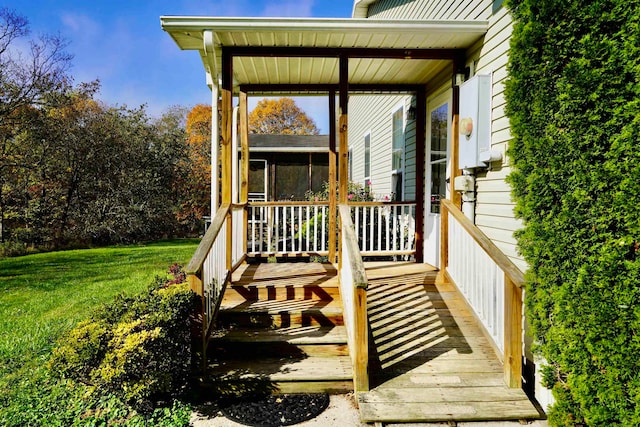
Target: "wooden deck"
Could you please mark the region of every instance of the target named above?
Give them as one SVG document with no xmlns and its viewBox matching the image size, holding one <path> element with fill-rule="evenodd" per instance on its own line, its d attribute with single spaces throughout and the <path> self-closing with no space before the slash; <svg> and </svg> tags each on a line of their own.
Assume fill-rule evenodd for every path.
<svg viewBox="0 0 640 427">
<path fill-rule="evenodd" d="M 504 386 L 502 365 L 466 303 L 452 284 L 435 284 L 436 271 L 428 265 L 402 262 L 365 263 L 368 280 L 368 318 L 370 326 L 370 391 L 358 395 L 358 404 L 362 421 L 369 423 L 399 423 L 519 420 L 540 418 L 540 414 L 521 389 L 511 389 Z M 265 379 L 279 392 L 324 391 L 341 393 L 352 389 L 350 361 L 348 357 L 336 271 L 331 265 L 303 262 L 244 265 L 234 273 L 233 284 L 225 294 L 221 315 L 227 318 L 232 315 L 234 324 L 214 347 L 220 345 L 213 353 L 222 357 L 211 365 L 223 375 L 236 372 Z"/>
<path fill-rule="evenodd" d="M 519 420 L 540 418 L 540 414 L 521 389 L 509 389 L 504 384 L 501 363 L 462 297 L 452 284 L 435 284 L 436 271 L 427 265 L 410 263 L 365 263 L 369 280 L 368 299 L 368 314 L 371 334 L 370 363 L 371 390 L 360 395 L 358 401 L 362 420 L 371 423 L 410 422 Z"/>
</svg>

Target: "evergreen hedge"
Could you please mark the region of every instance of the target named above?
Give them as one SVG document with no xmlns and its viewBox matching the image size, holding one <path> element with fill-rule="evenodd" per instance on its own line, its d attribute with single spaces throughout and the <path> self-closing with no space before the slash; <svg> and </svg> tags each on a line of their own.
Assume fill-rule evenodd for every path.
<svg viewBox="0 0 640 427">
<path fill-rule="evenodd" d="M 526 298 L 527 313 L 541 354 L 550 363 L 545 377 L 557 400 L 549 415 L 551 425 L 640 426 L 640 227 L 640 21 L 640 2 L 636 0 L 509 0 L 508 5 L 515 22 L 511 44 L 508 81 L 506 85 L 507 110 L 514 138 L 509 153 L 514 168 L 510 178 L 518 214 L 525 226 L 517 235 L 520 251 L 528 263 Z"/>
</svg>

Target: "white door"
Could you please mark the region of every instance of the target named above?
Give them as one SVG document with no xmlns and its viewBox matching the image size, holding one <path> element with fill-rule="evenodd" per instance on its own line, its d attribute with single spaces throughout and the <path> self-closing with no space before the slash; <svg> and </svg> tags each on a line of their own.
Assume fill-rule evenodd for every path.
<svg viewBox="0 0 640 427">
<path fill-rule="evenodd" d="M 444 93 L 428 100 L 427 117 L 427 125 L 425 177 L 425 203 L 424 262 L 439 268 L 440 224 L 440 199 L 449 198 L 449 187 L 446 180 L 450 175 L 451 119 L 451 89 Z"/>
</svg>

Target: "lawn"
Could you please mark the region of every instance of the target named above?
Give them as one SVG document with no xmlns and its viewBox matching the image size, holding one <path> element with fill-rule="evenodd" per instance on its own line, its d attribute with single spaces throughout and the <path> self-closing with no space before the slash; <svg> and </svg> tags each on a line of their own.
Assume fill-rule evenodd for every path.
<svg viewBox="0 0 640 427">
<path fill-rule="evenodd" d="M 141 245 L 121 246 L 96 249 L 76 250 L 29 255 L 21 257 L 0 259 L 0 387 L 6 387 L 19 381 L 45 364 L 57 338 L 87 316 L 101 304 L 110 300 L 116 294 L 142 291 L 158 276 L 165 276 L 168 268 L 173 263 L 186 264 L 197 247 L 198 240 L 186 240 L 171 240 Z M 0 393 L 4 404 L 11 403 L 11 394 Z"/>
</svg>

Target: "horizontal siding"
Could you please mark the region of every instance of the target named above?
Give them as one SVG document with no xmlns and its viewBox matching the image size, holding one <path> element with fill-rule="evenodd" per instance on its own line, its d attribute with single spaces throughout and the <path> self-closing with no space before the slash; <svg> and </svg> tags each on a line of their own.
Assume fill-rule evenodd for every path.
<svg viewBox="0 0 640 427">
<path fill-rule="evenodd" d="M 499 248 L 522 270 L 526 270 L 526 264 L 518 252 L 513 232 L 522 226 L 521 222 L 515 218 L 513 213 L 514 203 L 511 196 L 511 189 L 506 180 L 510 170 L 506 150 L 511 138 L 509 119 L 505 115 L 504 83 L 508 75 L 506 67 L 508 60 L 508 54 L 512 25 L 511 18 L 504 7 L 489 19 L 490 26 L 483 43 L 476 52 L 473 52 L 475 62 L 476 74 L 492 74 L 493 85 L 492 90 L 492 149 L 503 153 L 503 164 L 493 164 L 491 169 L 480 174 L 477 179 L 477 190 L 476 223 Z"/>
<path fill-rule="evenodd" d="M 430 20 L 483 20 L 488 19 L 492 9 L 492 1 L 484 0 L 416 0 L 412 1 L 402 0 L 380 0 L 369 7 L 369 18 L 382 19 L 407 19 Z"/>
<path fill-rule="evenodd" d="M 353 155 L 353 180 L 361 184 L 364 182 L 364 137 L 367 132 L 371 132 L 371 173 L 372 189 L 375 197 L 379 199 L 391 194 L 392 190 L 391 178 L 392 174 L 391 152 L 392 140 L 392 112 L 402 104 L 406 113 L 411 101 L 411 95 L 360 95 L 350 97 L 349 107 L 348 139 Z M 415 123 L 407 122 L 405 131 L 406 135 L 405 144 L 405 199 L 415 198 L 416 161 L 415 156 Z"/>
</svg>

